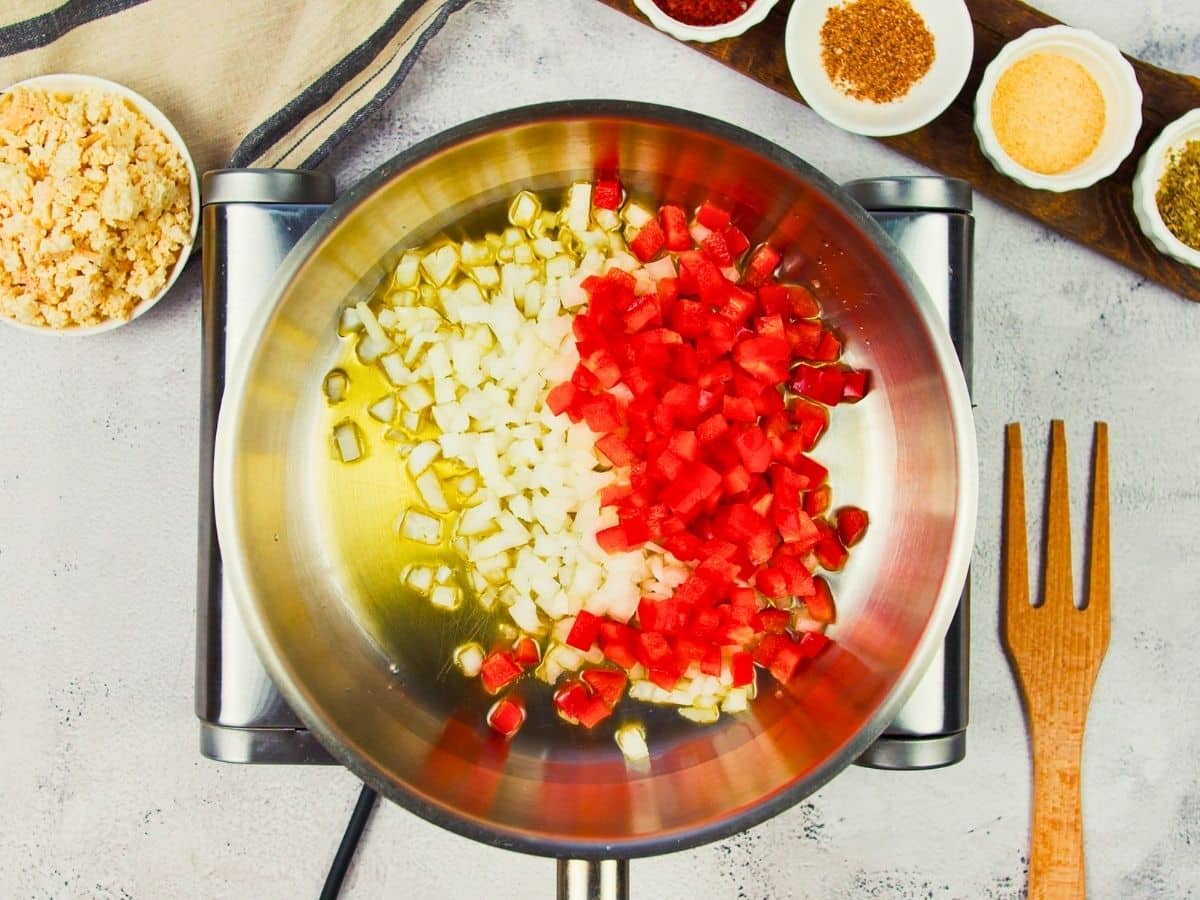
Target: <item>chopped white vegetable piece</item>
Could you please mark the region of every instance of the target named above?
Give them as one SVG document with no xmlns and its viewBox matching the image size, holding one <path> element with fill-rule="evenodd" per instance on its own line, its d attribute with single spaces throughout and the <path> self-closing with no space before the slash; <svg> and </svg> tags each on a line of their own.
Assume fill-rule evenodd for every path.
<svg viewBox="0 0 1200 900">
<path fill-rule="evenodd" d="M 481 670 L 484 654 L 484 649 L 478 642 L 471 642 L 456 648 L 454 655 L 454 662 L 466 677 L 476 677 Z"/>
<path fill-rule="evenodd" d="M 368 412 L 371 417 L 382 423 L 390 423 L 395 416 L 396 408 L 396 398 L 394 394 L 388 394 L 373 403 L 368 407 Z"/>
<path fill-rule="evenodd" d="M 508 214 L 508 220 L 511 224 L 520 228 L 529 228 L 540 215 L 541 211 L 541 204 L 536 195 L 528 191 L 522 191 L 516 195 L 509 207 Z"/>
<path fill-rule="evenodd" d="M 687 706 L 680 707 L 678 711 L 681 716 L 699 724 L 710 724 L 715 722 L 719 719 L 720 711 L 713 707 L 698 707 Z"/>
<path fill-rule="evenodd" d="M 403 254 L 394 271 L 392 282 L 396 288 L 411 288 L 417 285 L 420 274 L 419 270 L 421 259 L 417 253 L 409 252 Z"/>
<path fill-rule="evenodd" d="M 429 594 L 431 605 L 447 610 L 454 610 L 461 604 L 462 598 L 461 593 L 457 587 L 449 585 L 436 585 Z"/>
<path fill-rule="evenodd" d="M 416 485 L 419 493 L 426 506 L 435 513 L 448 513 L 450 509 L 445 497 L 440 480 L 435 472 L 429 469 L 416 478 Z"/>
<path fill-rule="evenodd" d="M 333 435 L 336 447 L 342 462 L 351 463 L 363 457 L 363 449 L 362 436 L 357 424 L 350 420 L 344 420 L 333 427 Z"/>
<path fill-rule="evenodd" d="M 391 341 L 367 303 L 363 301 L 356 304 L 355 308 L 361 320 L 366 332 L 373 340 L 377 344 L 390 347 Z"/>
<path fill-rule="evenodd" d="M 339 322 L 338 328 L 339 334 L 344 336 L 362 329 L 362 321 L 355 307 L 351 306 L 343 309 Z"/>
<path fill-rule="evenodd" d="M 621 214 L 625 221 L 634 228 L 638 229 L 642 228 L 645 224 L 655 217 L 654 213 L 639 204 L 631 202 L 627 202 L 622 210 Z"/>
<path fill-rule="evenodd" d="M 592 220 L 597 226 L 605 231 L 613 231 L 620 226 L 620 217 L 617 211 L 604 208 L 596 208 L 592 210 Z"/>
<path fill-rule="evenodd" d="M 429 545 L 438 545 L 442 539 L 442 523 L 440 519 L 421 512 L 415 509 L 409 509 L 404 513 L 400 529 L 401 536 L 417 542 Z"/>
<path fill-rule="evenodd" d="M 418 412 L 432 405 L 435 400 L 427 387 L 420 383 L 415 383 L 403 387 L 399 393 L 399 400 L 411 411 Z"/>
<path fill-rule="evenodd" d="M 631 761 L 641 761 L 649 758 L 649 752 L 644 729 L 636 723 L 628 723 L 615 730 L 614 737 L 623 755 Z"/>
<path fill-rule="evenodd" d="M 459 261 L 458 252 L 453 244 L 445 244 L 421 257 L 421 268 L 435 286 L 440 286 L 446 283 L 457 268 Z"/>
<path fill-rule="evenodd" d="M 342 369 L 334 369 L 327 374 L 324 381 L 324 388 L 327 399 L 330 403 L 335 404 L 342 402 L 346 397 L 349 386 L 349 378 Z"/>
<path fill-rule="evenodd" d="M 433 584 L 433 570 L 424 566 L 414 566 L 409 572 L 406 580 L 409 585 L 416 590 L 424 594 L 428 593 Z"/>
<path fill-rule="evenodd" d="M 437 442 L 430 440 L 419 443 L 408 457 L 407 466 L 411 474 L 415 477 L 419 476 L 441 455 L 441 448 Z"/>
<path fill-rule="evenodd" d="M 563 213 L 563 220 L 572 231 L 579 234 L 586 230 L 588 223 L 591 204 L 592 185 L 587 182 L 577 182 L 569 188 L 566 208 Z"/>
</svg>

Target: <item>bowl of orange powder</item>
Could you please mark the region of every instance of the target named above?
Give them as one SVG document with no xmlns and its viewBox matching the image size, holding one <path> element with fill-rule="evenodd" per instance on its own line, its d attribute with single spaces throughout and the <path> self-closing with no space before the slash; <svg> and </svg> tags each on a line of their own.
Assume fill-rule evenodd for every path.
<svg viewBox="0 0 1200 900">
<path fill-rule="evenodd" d="M 976 96 L 974 125 L 982 151 L 998 170 L 1027 187 L 1061 192 L 1087 187 L 1112 174 L 1130 153 L 1141 125 L 1141 91 L 1132 68 L 1116 47 L 1091 32 L 1063 25 L 1032 30 L 1005 46 L 986 69 Z"/>
</svg>

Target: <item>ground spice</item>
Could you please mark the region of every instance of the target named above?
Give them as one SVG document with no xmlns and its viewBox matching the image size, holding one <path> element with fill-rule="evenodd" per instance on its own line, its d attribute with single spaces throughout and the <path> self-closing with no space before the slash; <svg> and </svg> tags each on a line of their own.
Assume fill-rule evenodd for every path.
<svg viewBox="0 0 1200 900">
<path fill-rule="evenodd" d="M 851 98 L 886 104 L 902 97 L 929 72 L 935 58 L 934 40 L 924 21 L 907 0 L 853 0 L 829 10 L 820 34 L 822 63 L 831 81 Z"/>
<path fill-rule="evenodd" d="M 1098 146 L 1105 127 L 1106 113 L 1104 97 L 1095 79 L 1082 64 L 1061 54 L 1042 52 L 1032 54 L 1017 61 L 1002 74 L 992 95 L 991 122 L 998 141 L 1008 156 L 1026 169 L 1043 174 L 1058 174 L 1074 168 L 1084 162 Z"/>
<path fill-rule="evenodd" d="M 1200 140 L 1192 140 L 1171 153 L 1156 193 L 1156 202 L 1162 219 L 1173 235 L 1193 249 L 1200 250 Z"/>
<path fill-rule="evenodd" d="M 727 23 L 743 14 L 750 6 L 749 0 L 654 0 L 656 6 L 673 19 L 688 25 L 704 27 Z"/>
</svg>

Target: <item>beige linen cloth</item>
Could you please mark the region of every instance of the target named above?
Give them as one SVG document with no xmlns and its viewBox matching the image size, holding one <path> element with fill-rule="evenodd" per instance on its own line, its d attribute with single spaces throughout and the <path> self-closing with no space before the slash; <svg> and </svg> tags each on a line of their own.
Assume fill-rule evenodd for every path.
<svg viewBox="0 0 1200 900">
<path fill-rule="evenodd" d="M 393 92 L 406 75 L 421 48 L 466 0 L 69 0 L 0 0 L 0 88 L 34 75 L 62 72 L 97 75 L 123 84 L 146 97 L 174 123 L 190 149 L 198 172 L 229 166 L 309 167 L 320 161 L 332 147 Z"/>
</svg>

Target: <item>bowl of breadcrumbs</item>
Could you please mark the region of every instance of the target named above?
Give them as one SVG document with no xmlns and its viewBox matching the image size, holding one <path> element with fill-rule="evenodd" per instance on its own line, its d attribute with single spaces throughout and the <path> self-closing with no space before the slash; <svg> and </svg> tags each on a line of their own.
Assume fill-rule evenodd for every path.
<svg viewBox="0 0 1200 900">
<path fill-rule="evenodd" d="M 0 320 L 25 330 L 64 335 L 88 335 L 111 330 L 143 314 L 167 292 L 184 267 L 196 233 L 199 204 L 198 179 L 182 137 L 161 112 L 140 95 L 116 83 L 89 76 L 62 74 L 31 78 L 0 91 Z"/>
</svg>

